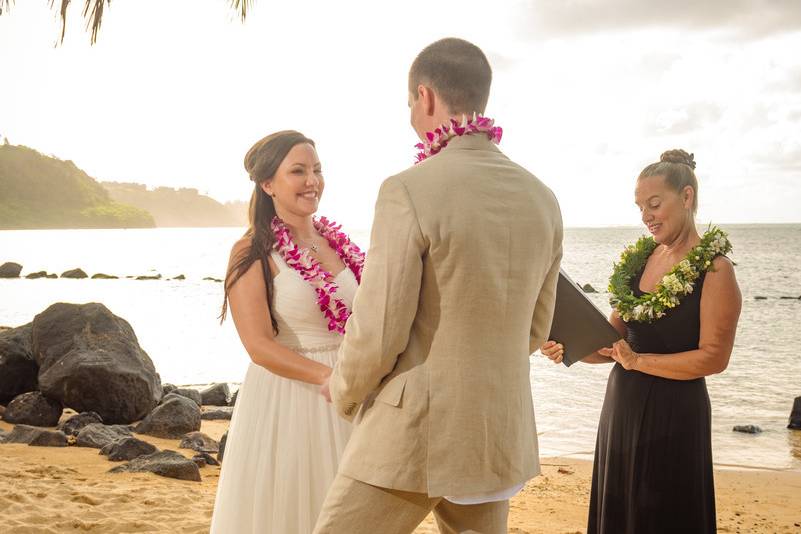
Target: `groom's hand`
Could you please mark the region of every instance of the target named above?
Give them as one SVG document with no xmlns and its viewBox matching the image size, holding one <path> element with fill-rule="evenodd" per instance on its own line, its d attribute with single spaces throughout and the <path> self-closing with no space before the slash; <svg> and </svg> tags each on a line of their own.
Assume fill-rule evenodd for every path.
<svg viewBox="0 0 801 534">
<path fill-rule="evenodd" d="M 540 347 L 540 351 L 544 356 L 548 358 L 556 364 L 561 363 L 563 359 L 564 353 L 564 349 L 563 345 L 556 342 L 551 339 L 544 344 Z"/>
<path fill-rule="evenodd" d="M 321 384 L 320 389 L 320 394 L 325 398 L 328 403 L 332 402 L 329 384 L 330 380 L 330 376 Z"/>
</svg>

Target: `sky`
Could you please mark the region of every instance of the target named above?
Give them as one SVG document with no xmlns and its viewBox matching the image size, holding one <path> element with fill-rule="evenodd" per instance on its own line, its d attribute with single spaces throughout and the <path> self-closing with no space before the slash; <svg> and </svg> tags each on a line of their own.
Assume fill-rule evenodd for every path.
<svg viewBox="0 0 801 534">
<path fill-rule="evenodd" d="M 73 162 L 99 181 L 129 181 L 155 186 L 193 187 L 221 201 L 246 200 L 253 189 L 241 162 L 252 143 L 275 130 L 296 129 L 316 140 L 327 184 L 320 212 L 352 228 L 368 228 L 380 182 L 413 163 L 417 138 L 409 125 L 406 75 L 415 55 L 426 45 L 445 36 L 463 37 L 483 48 L 493 67 L 493 86 L 486 114 L 505 130 L 500 149 L 542 179 L 558 195 L 566 226 L 639 225 L 632 189 L 639 171 L 667 149 L 683 148 L 695 154 L 700 185 L 698 222 L 704 224 L 801 222 L 801 6 L 797 0 L 676 0 L 670 3 L 638 0 L 440 1 L 431 3 L 256 0 L 244 24 L 224 0 L 116 0 L 106 9 L 97 44 L 92 46 L 81 15 L 82 2 L 72 2 L 64 44 L 55 47 L 61 24 L 46 0 L 18 0 L 0 19 L 0 136 Z"/>
</svg>

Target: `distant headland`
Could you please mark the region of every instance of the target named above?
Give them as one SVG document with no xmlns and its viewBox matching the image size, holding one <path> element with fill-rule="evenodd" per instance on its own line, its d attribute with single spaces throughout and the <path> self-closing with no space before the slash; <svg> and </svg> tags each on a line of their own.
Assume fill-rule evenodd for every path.
<svg viewBox="0 0 801 534">
<path fill-rule="evenodd" d="M 6 140 L 0 147 L 0 229 L 122 228 L 246 226 L 247 222 L 247 202 L 222 203 L 199 193 L 197 189 L 160 187 L 150 190 L 145 185 L 132 183 L 98 182 L 71 161 L 45 155 L 29 147 L 11 144 Z"/>
</svg>

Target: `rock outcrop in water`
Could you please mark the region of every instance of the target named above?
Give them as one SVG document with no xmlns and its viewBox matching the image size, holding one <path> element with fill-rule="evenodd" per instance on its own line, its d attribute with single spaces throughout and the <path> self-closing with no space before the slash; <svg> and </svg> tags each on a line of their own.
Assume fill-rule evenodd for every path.
<svg viewBox="0 0 801 534">
<path fill-rule="evenodd" d="M 752 434 L 758 434 L 762 432 L 761 426 L 754 425 L 738 425 L 733 427 L 733 431 L 736 432 Z"/>
<path fill-rule="evenodd" d="M 20 275 L 22 269 L 22 265 L 14 262 L 6 262 L 0 266 L 0 278 L 18 278 Z"/>
<path fill-rule="evenodd" d="M 792 408 L 788 426 L 787 428 L 797 430 L 801 430 L 801 396 L 794 398 L 794 403 Z"/>
<path fill-rule="evenodd" d="M 96 273 L 90 278 L 94 280 L 99 279 L 111 280 L 112 279 L 119 279 L 119 277 L 114 275 L 110 275 L 103 273 Z"/>
<path fill-rule="evenodd" d="M 61 274 L 61 278 L 80 279 L 84 279 L 89 277 L 86 272 L 79 268 L 66 271 Z"/>
</svg>

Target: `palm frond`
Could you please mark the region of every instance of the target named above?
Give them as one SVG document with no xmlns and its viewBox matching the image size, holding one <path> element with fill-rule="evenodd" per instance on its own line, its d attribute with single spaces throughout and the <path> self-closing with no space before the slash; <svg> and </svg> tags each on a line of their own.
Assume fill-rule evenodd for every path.
<svg viewBox="0 0 801 534">
<path fill-rule="evenodd" d="M 86 21 L 86 30 L 91 29 L 91 44 L 96 44 L 98 33 L 101 26 L 105 7 L 110 6 L 111 0 L 85 0 L 83 11 L 83 16 Z M 50 9 L 58 9 L 62 28 L 60 38 L 56 44 L 62 44 L 64 40 L 66 30 L 67 12 L 72 0 L 58 0 L 58 8 L 56 8 L 56 0 L 50 0 Z M 255 0 L 228 0 L 232 8 L 236 11 L 243 22 L 245 21 L 247 14 Z M 0 0 L 0 16 L 9 12 L 15 0 Z"/>
<path fill-rule="evenodd" d="M 13 0 L 0 0 L 0 15 L 4 14 L 3 13 L 8 11 L 13 3 Z"/>
<path fill-rule="evenodd" d="M 241 19 L 244 23 L 248 12 L 251 7 L 252 7 L 254 0 L 229 0 L 232 8 L 239 13 Z"/>
<path fill-rule="evenodd" d="M 101 25 L 104 8 L 105 5 L 110 5 L 111 0 L 86 0 L 83 13 L 83 17 L 87 22 L 87 31 L 91 24 L 91 44 L 96 44 L 97 34 Z M 62 4 L 69 3 L 70 0 L 62 0 Z"/>
</svg>

